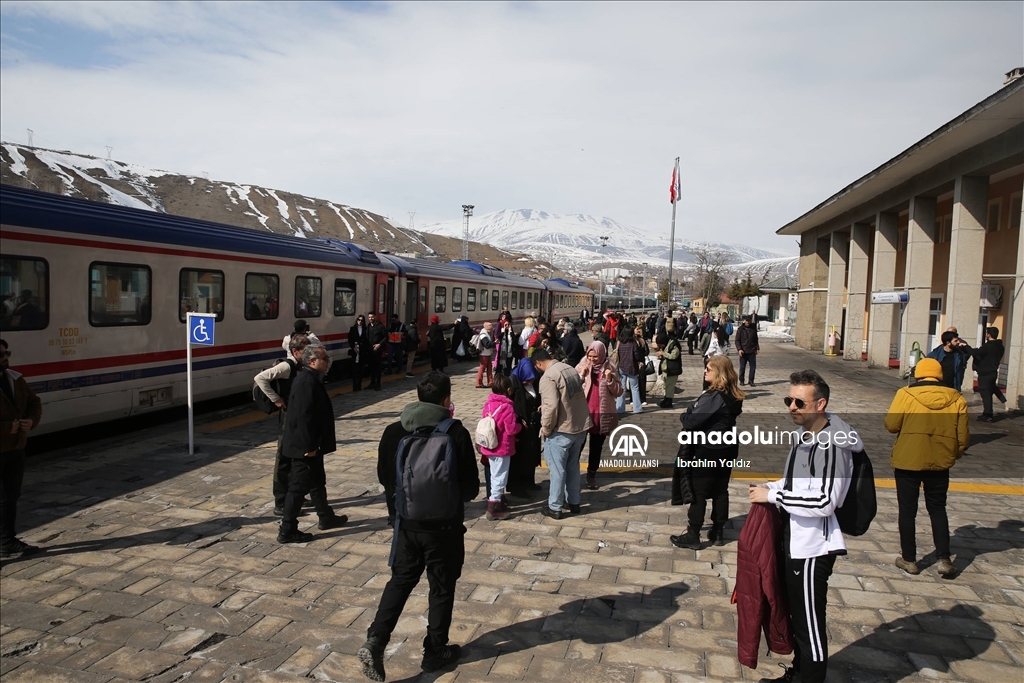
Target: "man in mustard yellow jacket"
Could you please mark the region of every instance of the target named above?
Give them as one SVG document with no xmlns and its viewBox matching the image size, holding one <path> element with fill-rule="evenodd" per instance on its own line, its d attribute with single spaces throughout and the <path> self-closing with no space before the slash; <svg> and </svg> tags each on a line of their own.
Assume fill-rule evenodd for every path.
<svg viewBox="0 0 1024 683">
<path fill-rule="evenodd" d="M 923 482 L 926 508 L 930 517 L 937 558 L 937 572 L 944 578 L 953 578 L 957 571 L 950 558 L 950 540 L 946 504 L 950 469 L 964 453 L 970 442 L 966 401 L 958 391 L 943 385 L 943 373 L 941 365 L 936 359 L 924 358 L 915 367 L 916 384 L 897 391 L 884 422 L 889 432 L 898 434 L 891 457 L 896 484 L 901 555 L 894 563 L 906 573 L 916 575 L 921 571 L 916 562 L 915 524 L 920 489 Z"/>
</svg>

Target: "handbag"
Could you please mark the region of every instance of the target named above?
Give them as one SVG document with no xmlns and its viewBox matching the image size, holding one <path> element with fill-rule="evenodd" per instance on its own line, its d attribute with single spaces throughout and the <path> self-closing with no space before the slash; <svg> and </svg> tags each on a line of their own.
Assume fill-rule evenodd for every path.
<svg viewBox="0 0 1024 683">
<path fill-rule="evenodd" d="M 655 374 L 655 369 L 653 361 L 649 358 L 646 363 L 642 369 L 642 374 L 645 376 L 649 376 Z"/>
<path fill-rule="evenodd" d="M 463 342 L 461 342 L 456 350 L 456 355 L 460 357 L 464 357 L 466 355 L 465 346 Z"/>
</svg>

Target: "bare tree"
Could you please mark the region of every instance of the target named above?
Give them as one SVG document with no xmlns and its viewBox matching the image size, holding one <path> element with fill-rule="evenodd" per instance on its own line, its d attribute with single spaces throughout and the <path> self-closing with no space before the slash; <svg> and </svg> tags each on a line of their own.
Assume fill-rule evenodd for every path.
<svg viewBox="0 0 1024 683">
<path fill-rule="evenodd" d="M 705 310 L 718 306 L 721 302 L 721 296 L 725 287 L 725 281 L 723 273 L 728 255 L 719 250 L 707 247 L 698 247 L 690 250 L 695 259 L 695 270 L 693 280 L 693 290 L 696 296 L 703 299 Z"/>
</svg>

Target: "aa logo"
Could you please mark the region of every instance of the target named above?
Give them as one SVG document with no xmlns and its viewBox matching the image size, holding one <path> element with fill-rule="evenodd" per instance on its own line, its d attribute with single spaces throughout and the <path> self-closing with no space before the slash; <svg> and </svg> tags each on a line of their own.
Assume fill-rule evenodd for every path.
<svg viewBox="0 0 1024 683">
<path fill-rule="evenodd" d="M 648 438 L 643 429 L 636 425 L 630 424 L 624 424 L 617 427 L 610 435 L 611 457 L 636 458 L 645 458 L 648 445 Z"/>
</svg>

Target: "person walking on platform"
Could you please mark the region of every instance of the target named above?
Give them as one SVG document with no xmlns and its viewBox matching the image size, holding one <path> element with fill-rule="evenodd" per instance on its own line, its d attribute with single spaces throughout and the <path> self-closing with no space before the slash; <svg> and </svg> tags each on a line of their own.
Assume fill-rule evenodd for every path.
<svg viewBox="0 0 1024 683">
<path fill-rule="evenodd" d="M 23 376 L 8 366 L 12 353 L 7 342 L 0 338 L 0 415 L 0 558 L 11 559 L 27 556 L 38 552 L 39 548 L 24 542 L 16 537 L 16 513 L 24 476 L 25 452 L 28 432 L 38 426 L 42 413 L 42 404 Z"/>
<path fill-rule="evenodd" d="M 970 442 L 967 405 L 966 400 L 957 390 L 942 385 L 943 369 L 937 360 L 925 357 L 915 367 L 916 384 L 898 389 L 883 423 L 888 431 L 897 434 L 891 457 L 896 486 L 901 554 L 895 561 L 896 566 L 912 576 L 921 572 L 916 560 L 916 519 L 920 490 L 923 484 L 926 508 L 930 518 L 938 572 L 944 578 L 954 578 L 956 569 L 951 560 L 949 527 L 946 506 L 950 469 L 963 455 Z"/>
<path fill-rule="evenodd" d="M 287 491 L 284 502 L 282 520 L 277 539 L 278 543 L 303 543 L 313 539 L 313 534 L 298 531 L 297 521 L 304 496 L 309 493 L 319 518 L 318 528 L 322 530 L 337 528 L 345 524 L 348 516 L 335 514 L 327 501 L 324 455 L 336 451 L 335 421 L 331 400 L 322 381 L 330 366 L 330 359 L 323 345 L 310 343 L 302 352 L 303 366 L 292 382 L 287 403 L 284 434 L 282 440 L 282 455 L 292 460 Z"/>
<path fill-rule="evenodd" d="M 518 345 L 519 336 L 514 330 L 510 321 L 504 320 L 497 340 L 497 353 L 498 355 L 497 366 L 498 371 L 506 376 L 510 376 L 512 370 L 521 357 L 521 351 Z"/>
<path fill-rule="evenodd" d="M 483 326 L 478 335 L 477 347 L 479 351 L 478 366 L 476 377 L 476 388 L 489 388 L 493 381 L 493 375 L 492 364 L 495 345 L 493 338 L 493 324 L 488 320 Z M 486 372 L 487 384 L 483 384 L 483 377 Z"/>
<path fill-rule="evenodd" d="M 542 507 L 543 515 L 561 520 L 564 506 L 569 513 L 578 513 L 580 509 L 580 476 L 579 461 L 582 448 L 587 432 L 592 425 L 582 381 L 576 369 L 553 359 L 546 349 L 540 348 L 534 351 L 531 358 L 535 368 L 541 375 L 539 382 L 539 392 L 541 396 L 541 433 L 544 437 L 544 458 L 548 465 L 550 478 L 548 504 Z"/>
<path fill-rule="evenodd" d="M 257 374 L 254 379 L 255 383 L 279 410 L 279 436 L 273 476 L 272 490 L 275 503 L 273 512 L 274 516 L 283 516 L 292 459 L 282 455 L 282 450 L 287 411 L 286 401 L 289 396 L 292 382 L 302 364 L 303 350 L 311 343 L 305 335 L 295 334 L 291 336 L 289 347 L 293 356 Z"/>
<path fill-rule="evenodd" d="M 369 342 L 368 332 L 364 316 L 358 315 L 354 325 L 350 328 L 348 337 L 349 349 L 349 355 L 352 359 L 352 391 L 362 391 L 362 381 L 366 368 L 367 360 L 372 350 L 372 346 Z"/>
<path fill-rule="evenodd" d="M 594 341 L 588 346 L 585 358 L 575 368 L 579 374 L 587 404 L 591 425 L 588 431 L 589 436 L 588 459 L 586 480 L 588 490 L 596 490 L 598 486 L 596 476 L 599 469 L 601 453 L 607 436 L 614 430 L 618 423 L 617 399 L 623 394 L 623 387 L 617 369 L 608 357 L 607 350 L 602 342 Z"/>
<path fill-rule="evenodd" d="M 735 461 L 739 453 L 739 443 L 723 443 L 723 436 L 731 431 L 740 415 L 745 394 L 738 388 L 736 374 L 730 359 L 725 356 L 715 356 L 710 359 L 705 369 L 705 378 L 710 387 L 680 416 L 683 430 L 689 432 L 692 447 L 686 447 L 690 460 L 708 464 L 685 468 L 681 476 L 688 484 L 691 500 L 688 512 L 688 528 L 685 534 L 670 537 L 671 543 L 677 547 L 698 549 L 700 545 L 700 531 L 704 523 L 707 499 L 712 501 L 712 527 L 708 535 L 709 544 L 724 545 L 723 528 L 729 517 L 729 484 L 732 466 L 721 462 Z M 719 435 L 715 438 L 710 437 L 714 433 Z"/>
<path fill-rule="evenodd" d="M 752 322 L 752 315 L 743 316 L 741 325 L 736 332 L 735 338 L 739 359 L 739 382 L 742 387 L 747 381 L 745 377 L 746 369 L 749 364 L 749 385 L 754 388 L 757 356 L 759 352 L 759 342 L 756 322 Z"/>
<path fill-rule="evenodd" d="M 367 333 L 370 351 L 367 355 L 367 365 L 370 378 L 369 389 L 381 391 L 382 371 L 382 358 L 387 340 L 387 330 L 381 321 L 377 319 L 375 314 L 371 312 L 368 316 L 368 326 Z"/>
<path fill-rule="evenodd" d="M 508 483 L 506 489 L 509 494 L 518 497 L 529 497 L 533 491 L 541 490 L 541 485 L 535 483 L 536 468 L 541 465 L 540 410 L 540 397 L 536 385 L 537 374 L 531 361 L 517 363 L 512 372 L 513 393 L 512 397 L 517 417 L 525 426 L 516 436 L 515 455 L 511 460 Z"/>
<path fill-rule="evenodd" d="M 974 369 L 978 375 L 978 390 L 981 396 L 983 405 L 983 413 L 977 420 L 989 422 L 995 422 L 992 399 L 994 395 L 1001 403 L 1005 404 L 1006 400 L 997 383 L 999 366 L 1004 353 L 1004 344 L 999 338 L 999 328 L 990 326 L 986 330 L 986 341 L 979 348 L 972 350 L 971 354 L 974 359 Z"/>
<path fill-rule="evenodd" d="M 677 379 L 682 373 L 681 346 L 673 334 L 674 326 L 671 320 L 666 323 L 666 331 L 657 336 L 657 344 L 658 348 L 657 355 L 662 362 L 661 373 L 664 379 L 665 396 L 659 404 L 660 408 L 673 409 L 673 400 Z"/>
<path fill-rule="evenodd" d="M 749 485 L 750 503 L 771 503 L 781 508 L 784 520 L 784 548 L 786 587 L 795 643 L 793 665 L 774 681 L 790 683 L 824 683 L 827 673 L 829 636 L 826 621 L 827 585 L 837 557 L 846 553 L 846 544 L 835 513 L 847 496 L 853 470 L 852 450 L 863 443 L 854 429 L 834 413 L 826 411 L 829 399 L 829 385 L 813 369 L 791 373 L 789 393 L 784 400 L 799 435 L 786 460 L 784 478 L 758 486 Z M 773 680 L 765 677 L 761 683 Z"/>
<path fill-rule="evenodd" d="M 450 419 L 451 379 L 441 371 L 430 371 L 417 385 L 417 401 L 404 407 L 399 421 L 385 428 L 378 449 L 377 477 L 384 488 L 390 520 L 394 522 L 390 579 L 384 589 L 374 619 L 367 632 L 367 640 L 357 652 L 364 676 L 374 681 L 385 681 L 384 653 L 409 597 L 425 570 L 429 587 L 427 625 L 421 669 L 429 673 L 456 663 L 461 655 L 461 646 L 448 644 L 455 598 L 455 590 L 465 559 L 465 504 L 478 496 L 480 485 L 472 437 L 460 421 Z M 399 451 L 405 438 L 422 442 L 443 427 L 447 446 L 454 451 L 454 472 L 446 472 L 455 479 L 457 499 L 439 501 L 442 505 L 454 504 L 454 513 L 449 517 L 429 521 L 400 517 L 401 510 L 396 503 L 399 483 L 406 482 L 409 488 L 402 491 L 403 501 L 415 494 L 421 504 L 432 501 L 431 491 L 417 489 L 431 482 L 430 478 L 404 477 L 399 481 L 397 475 Z M 430 455 L 430 446 L 420 446 L 416 453 Z"/>
<path fill-rule="evenodd" d="M 414 376 L 412 371 L 418 349 L 420 345 L 420 337 L 415 318 L 405 326 L 405 335 L 403 341 L 404 348 L 406 355 L 406 378 L 413 378 Z"/>
<path fill-rule="evenodd" d="M 428 350 L 431 361 L 431 369 L 443 372 L 448 360 L 447 351 L 445 347 L 445 332 L 453 328 L 455 324 L 441 325 L 439 316 L 435 315 L 430 317 L 430 322 L 427 333 L 427 340 Z"/>
<path fill-rule="evenodd" d="M 574 325 L 570 322 L 565 324 L 565 331 L 563 336 L 560 341 L 561 346 L 566 355 L 566 363 L 572 366 L 576 367 L 585 355 L 585 350 L 582 341 L 579 337 Z"/>
<path fill-rule="evenodd" d="M 401 321 L 397 313 L 393 313 L 387 331 L 387 374 L 392 374 L 401 371 L 402 361 L 406 331 L 405 325 Z"/>
</svg>

